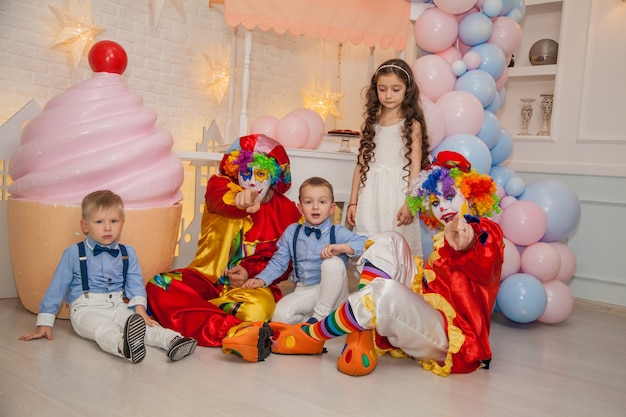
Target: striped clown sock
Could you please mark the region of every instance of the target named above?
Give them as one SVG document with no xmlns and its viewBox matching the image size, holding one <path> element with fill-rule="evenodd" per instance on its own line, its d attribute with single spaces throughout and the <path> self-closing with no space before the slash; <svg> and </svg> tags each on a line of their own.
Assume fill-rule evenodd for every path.
<svg viewBox="0 0 626 417">
<path fill-rule="evenodd" d="M 354 315 L 349 301 L 345 301 L 342 305 L 332 312 L 324 319 L 314 324 L 302 327 L 305 332 L 312 338 L 319 341 L 323 341 L 331 339 L 335 337 L 350 333 L 364 330 L 364 328 L 359 325 Z"/>
</svg>

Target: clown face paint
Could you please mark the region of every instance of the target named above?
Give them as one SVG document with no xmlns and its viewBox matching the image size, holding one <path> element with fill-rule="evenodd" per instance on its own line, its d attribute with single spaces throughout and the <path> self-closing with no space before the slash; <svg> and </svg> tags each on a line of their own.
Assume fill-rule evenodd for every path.
<svg viewBox="0 0 626 417">
<path fill-rule="evenodd" d="M 259 197 L 262 202 L 271 188 L 271 180 L 267 170 L 256 168 L 249 168 L 243 173 L 239 172 L 238 177 L 239 185 L 244 188 L 255 191 L 259 194 Z"/>
<path fill-rule="evenodd" d="M 451 195 L 446 198 L 440 197 L 442 196 L 431 195 L 431 205 L 433 214 L 440 223 L 444 225 L 452 220 L 457 213 L 464 215 L 468 213 L 468 202 L 459 189 L 455 187 L 456 195 Z"/>
</svg>

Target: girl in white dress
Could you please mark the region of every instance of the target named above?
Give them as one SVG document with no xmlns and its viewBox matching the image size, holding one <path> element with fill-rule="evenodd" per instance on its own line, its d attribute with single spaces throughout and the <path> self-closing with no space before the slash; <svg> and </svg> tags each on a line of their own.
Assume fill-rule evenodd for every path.
<svg viewBox="0 0 626 417">
<path fill-rule="evenodd" d="M 370 236 L 385 231 L 397 231 L 404 236 L 415 256 L 423 256 L 419 223 L 409 211 L 406 204 L 406 195 L 409 185 L 428 164 L 428 138 L 424 115 L 419 98 L 419 90 L 409 65 L 401 59 L 391 59 L 380 65 L 374 74 L 366 92 L 365 119 L 363 126 L 358 159 L 353 176 L 350 202 L 348 206 L 347 219 L 357 233 Z"/>
</svg>

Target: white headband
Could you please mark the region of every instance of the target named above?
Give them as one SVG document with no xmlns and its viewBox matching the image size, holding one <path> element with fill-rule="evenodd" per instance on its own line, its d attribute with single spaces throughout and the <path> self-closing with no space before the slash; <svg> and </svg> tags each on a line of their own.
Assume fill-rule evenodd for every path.
<svg viewBox="0 0 626 417">
<path fill-rule="evenodd" d="M 387 64 L 379 67 L 376 71 L 375 75 L 377 75 L 380 70 L 384 68 L 395 68 L 400 70 L 403 72 L 404 72 L 408 79 L 408 84 L 412 83 L 411 82 L 411 78 L 408 72 L 403 68 L 395 64 Z"/>
</svg>

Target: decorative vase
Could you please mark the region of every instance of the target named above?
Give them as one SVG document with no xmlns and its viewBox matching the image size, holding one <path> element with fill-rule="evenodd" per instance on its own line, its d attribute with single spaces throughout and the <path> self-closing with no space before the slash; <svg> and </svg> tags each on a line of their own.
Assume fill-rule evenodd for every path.
<svg viewBox="0 0 626 417">
<path fill-rule="evenodd" d="M 552 111 L 553 103 L 553 93 L 548 92 L 540 95 L 542 97 L 541 104 L 542 125 L 541 130 L 536 134 L 539 136 L 550 136 L 550 127 Z"/>
<path fill-rule="evenodd" d="M 529 124 L 533 114 L 533 110 L 532 103 L 536 100 L 532 98 L 521 98 L 522 103 L 521 112 L 522 126 L 522 130 L 518 135 L 530 135 L 528 130 Z"/>
<path fill-rule="evenodd" d="M 352 153 L 350 147 L 350 138 L 348 137 L 342 137 L 341 140 L 340 147 L 337 152 L 348 153 Z"/>
</svg>

